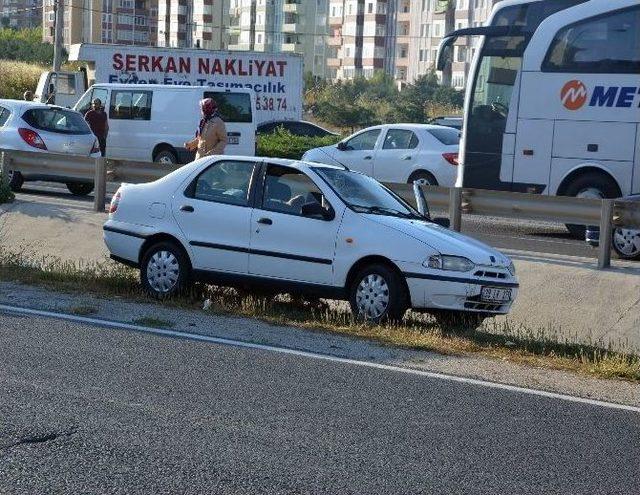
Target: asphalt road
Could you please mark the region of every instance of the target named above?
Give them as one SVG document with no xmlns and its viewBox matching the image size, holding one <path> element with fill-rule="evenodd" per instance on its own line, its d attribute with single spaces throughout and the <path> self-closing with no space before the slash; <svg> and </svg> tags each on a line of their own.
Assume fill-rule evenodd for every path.
<svg viewBox="0 0 640 495">
<path fill-rule="evenodd" d="M 636 494 L 640 477 L 640 415 L 633 412 L 498 389 L 263 350 L 241 348 L 115 330 L 38 317 L 0 316 L 0 493 L 230 493 L 376 493 L 597 494 Z"/>
<path fill-rule="evenodd" d="M 503 249 L 510 249 L 571 256 L 597 257 L 597 251 L 589 247 L 583 240 L 573 238 L 565 229 L 564 225 L 550 222 L 530 221 L 517 221 L 512 219 L 464 215 L 463 220 L 462 231 L 495 247 Z M 59 197 L 68 200 L 93 202 L 93 196 L 80 198 L 70 195 L 63 184 L 47 183 L 25 183 L 24 191 L 18 196 L 27 200 L 29 196 L 42 196 Z M 115 192 L 115 187 L 111 184 L 110 193 Z"/>
</svg>

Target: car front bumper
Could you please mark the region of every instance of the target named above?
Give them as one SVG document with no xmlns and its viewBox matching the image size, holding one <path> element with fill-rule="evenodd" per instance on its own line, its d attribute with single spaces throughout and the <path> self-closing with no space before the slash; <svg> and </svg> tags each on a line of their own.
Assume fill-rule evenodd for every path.
<svg viewBox="0 0 640 495">
<path fill-rule="evenodd" d="M 496 274 L 496 277 L 481 277 L 474 275 L 442 271 L 438 273 L 421 271 L 417 272 L 404 272 L 410 294 L 412 309 L 436 309 L 503 314 L 508 314 L 518 294 L 519 286 L 516 278 L 512 276 L 505 270 L 497 270 L 493 269 L 491 273 Z M 508 291 L 509 301 L 489 301 L 482 298 L 482 288 L 494 288 Z M 484 270 L 476 270 L 477 273 Z"/>
</svg>

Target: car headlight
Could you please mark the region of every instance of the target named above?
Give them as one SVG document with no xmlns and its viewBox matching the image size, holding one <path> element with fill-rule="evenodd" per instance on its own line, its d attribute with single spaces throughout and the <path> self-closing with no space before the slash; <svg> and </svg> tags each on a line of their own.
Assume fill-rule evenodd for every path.
<svg viewBox="0 0 640 495">
<path fill-rule="evenodd" d="M 512 276 L 515 276 L 516 274 L 516 268 L 513 262 L 514 261 L 510 261 L 510 263 L 508 267 L 508 270 Z"/>
<path fill-rule="evenodd" d="M 470 271 L 475 268 L 476 265 L 470 260 L 464 257 L 457 256 L 443 255 L 431 255 L 423 264 L 426 267 L 450 271 L 456 271 L 465 272 Z"/>
</svg>

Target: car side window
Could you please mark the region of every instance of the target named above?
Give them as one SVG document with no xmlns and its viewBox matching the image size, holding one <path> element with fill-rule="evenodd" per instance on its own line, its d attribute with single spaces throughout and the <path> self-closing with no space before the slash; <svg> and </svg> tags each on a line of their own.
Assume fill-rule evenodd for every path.
<svg viewBox="0 0 640 495">
<path fill-rule="evenodd" d="M 316 185 L 307 175 L 300 171 L 292 168 L 276 165 L 268 165 L 265 177 L 263 195 L 262 208 L 271 211 L 288 214 L 302 216 L 302 206 L 316 203 L 330 211 L 331 207 L 324 195 Z M 321 215 L 310 217 L 322 219 Z"/>
<path fill-rule="evenodd" d="M 381 131 L 380 129 L 374 129 L 367 131 L 363 132 L 346 141 L 346 150 L 373 150 Z"/>
<path fill-rule="evenodd" d="M 199 175 L 190 185 L 185 192 L 185 196 L 195 199 L 241 206 L 248 206 L 251 180 L 255 166 L 254 162 L 236 161 L 224 161 L 214 163 Z"/>
<path fill-rule="evenodd" d="M 414 132 L 409 130 L 397 129 L 391 129 L 387 132 L 382 149 L 399 149 L 404 150 L 417 148 L 418 143 L 418 139 Z"/>
<path fill-rule="evenodd" d="M 3 127 L 6 123 L 10 115 L 11 114 L 9 110 L 3 107 L 0 107 L 0 127 Z"/>
</svg>

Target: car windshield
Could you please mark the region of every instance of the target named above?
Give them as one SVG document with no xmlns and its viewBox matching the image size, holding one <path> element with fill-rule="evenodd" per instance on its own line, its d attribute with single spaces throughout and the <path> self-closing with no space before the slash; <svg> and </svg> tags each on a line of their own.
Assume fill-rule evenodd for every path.
<svg viewBox="0 0 640 495">
<path fill-rule="evenodd" d="M 348 206 L 359 212 L 407 218 L 422 218 L 419 213 L 391 192 L 376 180 L 366 175 L 347 170 L 318 167 L 314 167 L 314 171 L 320 175 L 332 188 Z"/>
</svg>

